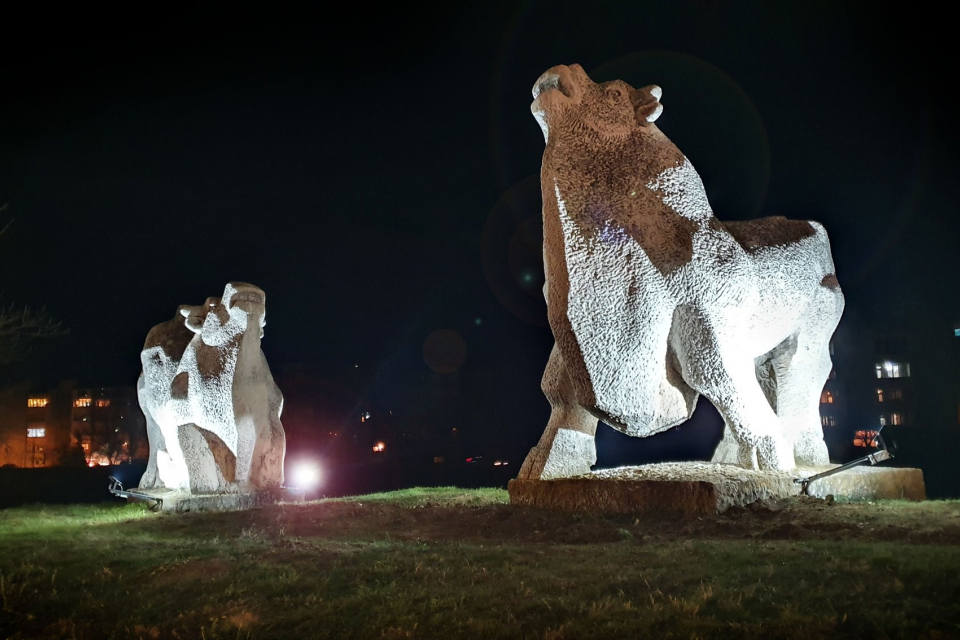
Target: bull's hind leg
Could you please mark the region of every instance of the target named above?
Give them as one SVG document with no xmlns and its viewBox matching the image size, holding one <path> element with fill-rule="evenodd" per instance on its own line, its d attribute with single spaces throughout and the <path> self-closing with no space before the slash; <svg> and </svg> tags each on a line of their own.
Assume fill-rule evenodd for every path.
<svg viewBox="0 0 960 640">
<path fill-rule="evenodd" d="M 598 420 L 577 403 L 574 390 L 559 350 L 555 345 L 552 351 L 542 379 L 542 389 L 551 406 L 551 416 L 546 428 L 537 445 L 530 450 L 518 474 L 518 479 L 547 479 L 569 477 L 590 472 L 591 466 L 596 463 L 595 436 Z"/>
<path fill-rule="evenodd" d="M 737 464 L 749 468 L 789 470 L 794 467 L 793 451 L 783 437 L 779 419 L 767 399 L 757 379 L 754 359 L 743 355 L 743 345 L 736 343 L 731 335 L 721 335 L 713 328 L 724 324 L 710 321 L 696 311 L 689 309 L 677 316 L 678 325 L 672 340 L 681 363 L 684 380 L 695 390 L 707 397 L 721 413 L 737 444 Z"/>
<path fill-rule="evenodd" d="M 772 409 L 776 412 L 777 407 L 776 400 L 776 379 L 772 362 L 772 352 L 759 357 L 755 358 L 755 372 L 758 383 Z M 712 460 L 714 462 L 738 464 L 741 456 L 739 444 L 729 425 L 725 424 L 722 440 L 715 451 Z"/>
<path fill-rule="evenodd" d="M 777 410 L 783 425 L 784 435 L 793 447 L 797 464 L 803 466 L 821 466 L 829 463 L 829 455 L 824 441 L 819 410 L 821 393 L 832 367 L 829 351 L 829 342 L 839 320 L 843 305 L 843 299 L 838 290 L 824 288 L 819 291 L 814 304 L 808 312 L 804 325 L 793 340 L 792 348 L 783 350 L 774 360 L 777 382 Z"/>
</svg>

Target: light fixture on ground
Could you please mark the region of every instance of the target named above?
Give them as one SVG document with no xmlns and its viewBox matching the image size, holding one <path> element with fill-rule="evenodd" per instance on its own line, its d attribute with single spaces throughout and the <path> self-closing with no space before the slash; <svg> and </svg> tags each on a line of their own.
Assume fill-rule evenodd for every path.
<svg viewBox="0 0 960 640">
<path fill-rule="evenodd" d="M 292 486 L 298 489 L 307 490 L 313 489 L 319 485 L 321 480 L 321 471 L 318 464 L 311 462 L 299 462 L 294 467 L 291 474 L 292 478 Z"/>
</svg>

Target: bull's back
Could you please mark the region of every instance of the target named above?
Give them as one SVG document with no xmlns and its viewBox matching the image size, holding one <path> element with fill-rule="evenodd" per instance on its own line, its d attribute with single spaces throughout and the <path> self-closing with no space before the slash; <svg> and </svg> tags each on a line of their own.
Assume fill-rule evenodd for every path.
<svg viewBox="0 0 960 640">
<path fill-rule="evenodd" d="M 756 267 L 760 297 L 753 323 L 758 351 L 762 351 L 779 343 L 782 339 L 798 330 L 812 306 L 819 304 L 821 297 L 840 295 L 839 284 L 836 277 L 828 237 L 822 226 L 816 222 L 786 219 L 781 216 L 741 222 L 724 222 L 723 226 L 745 251 Z"/>
</svg>

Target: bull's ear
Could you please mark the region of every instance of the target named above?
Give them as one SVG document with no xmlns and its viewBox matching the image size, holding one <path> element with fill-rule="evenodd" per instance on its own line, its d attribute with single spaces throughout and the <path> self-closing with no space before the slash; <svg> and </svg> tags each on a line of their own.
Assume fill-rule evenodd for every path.
<svg viewBox="0 0 960 640">
<path fill-rule="evenodd" d="M 635 116 L 638 124 L 645 125 L 652 123 L 661 115 L 663 109 L 660 99 L 662 95 L 662 89 L 656 85 L 649 85 L 642 88 L 633 90 L 630 95 L 631 102 L 635 109 Z"/>
</svg>

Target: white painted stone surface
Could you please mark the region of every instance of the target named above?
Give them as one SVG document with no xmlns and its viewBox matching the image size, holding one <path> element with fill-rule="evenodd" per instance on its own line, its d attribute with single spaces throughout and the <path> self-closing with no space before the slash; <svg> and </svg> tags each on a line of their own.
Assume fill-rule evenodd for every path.
<svg viewBox="0 0 960 640">
<path fill-rule="evenodd" d="M 147 419 L 150 456 L 148 467 L 140 483 L 140 489 L 168 488 L 200 494 L 245 492 L 282 486 L 285 438 L 280 418 L 283 400 L 260 348 L 265 322 L 265 297 L 262 290 L 247 283 L 228 283 L 221 298 L 209 298 L 202 306 L 180 306 L 177 317 L 152 329 L 141 354 L 143 370 L 138 385 L 139 402 Z"/>
<path fill-rule="evenodd" d="M 544 132 L 546 144 L 541 173 L 544 230 L 545 296 L 556 345 L 542 383 L 553 412 L 545 433 L 521 468 L 520 478 L 548 478 L 593 465 L 596 448 L 560 435 L 569 430 L 594 438 L 597 418 L 625 433 L 643 438 L 688 420 L 701 393 L 721 412 L 728 428 L 714 460 L 734 462 L 745 468 L 787 470 L 799 465 L 828 464 L 819 417 L 819 396 L 831 367 L 827 345 L 844 308 L 826 233 L 819 223 L 778 218 L 722 223 L 714 217 L 701 181 L 692 164 L 653 123 L 662 112 L 660 87 L 634 88 L 621 81 L 595 84 L 578 65 L 553 67 L 536 82 L 531 110 Z"/>
</svg>

